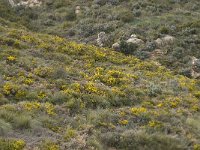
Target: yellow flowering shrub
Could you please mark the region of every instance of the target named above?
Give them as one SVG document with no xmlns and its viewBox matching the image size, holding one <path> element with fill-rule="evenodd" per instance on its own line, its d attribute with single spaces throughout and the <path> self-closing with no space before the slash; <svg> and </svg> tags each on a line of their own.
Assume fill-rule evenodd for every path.
<svg viewBox="0 0 200 150">
<path fill-rule="evenodd" d="M 84 52 L 85 48 L 83 47 L 86 47 L 82 44 L 78 44 L 74 42 L 71 41 L 69 42 L 64 46 L 63 47 L 58 49 L 59 52 L 66 53 L 70 55 L 80 55 L 84 54 L 85 50 Z"/>
<path fill-rule="evenodd" d="M 200 150 L 200 144 L 194 144 L 193 149 L 194 150 Z"/>
<path fill-rule="evenodd" d="M 121 117 L 125 116 L 127 114 L 123 111 L 120 111 L 119 114 Z"/>
<path fill-rule="evenodd" d="M 34 69 L 34 74 L 39 76 L 42 77 L 46 77 L 50 75 L 51 75 L 52 71 L 53 73 L 53 68 L 45 66 L 41 66 L 39 67 Z"/>
<path fill-rule="evenodd" d="M 66 132 L 64 136 L 65 140 L 68 140 L 66 141 L 70 140 L 70 139 L 75 137 L 77 133 L 76 134 L 76 130 L 72 129 L 74 128 L 68 127 Z"/>
<path fill-rule="evenodd" d="M 30 78 L 26 78 L 24 81 L 25 84 L 30 85 L 34 83 L 34 79 Z"/>
<path fill-rule="evenodd" d="M 44 105 L 45 111 L 46 109 L 47 114 L 51 115 L 55 115 L 55 108 L 53 104 L 46 102 Z"/>
<path fill-rule="evenodd" d="M 8 56 L 7 59 L 8 61 L 13 62 L 17 59 L 16 58 L 15 56 Z"/>
<path fill-rule="evenodd" d="M 198 91 L 194 93 L 195 97 L 200 98 L 200 91 Z"/>
<path fill-rule="evenodd" d="M 44 103 L 34 102 L 22 102 L 24 103 L 20 103 L 20 105 L 24 110 L 31 111 L 36 111 L 41 110 L 45 112 L 49 115 L 55 115 L 56 113 L 55 114 L 55 109 L 54 105 L 48 102 Z"/>
<path fill-rule="evenodd" d="M 20 37 L 22 41 L 26 42 L 31 43 L 31 44 L 36 42 L 36 41 L 35 37 L 28 35 L 24 35 L 26 34 L 23 35 Z"/>
<path fill-rule="evenodd" d="M 44 140 L 40 146 L 40 149 L 43 150 L 60 150 L 60 146 L 56 143 L 52 141 L 48 140 L 45 141 Z"/>
<path fill-rule="evenodd" d="M 105 59 L 106 57 L 105 58 L 106 54 L 98 50 L 95 50 L 93 54 L 95 56 L 93 58 L 96 60 L 100 60 L 101 61 Z"/>
<path fill-rule="evenodd" d="M 169 98 L 165 100 L 165 104 L 171 107 L 172 108 L 176 108 L 180 103 L 181 105 L 181 99 L 177 97 L 171 97 L 173 98 Z"/>
<path fill-rule="evenodd" d="M 88 92 L 93 93 L 98 93 L 98 89 L 93 82 L 88 82 L 85 86 L 85 90 Z"/>
<path fill-rule="evenodd" d="M 111 90 L 114 94 L 122 96 L 125 96 L 125 93 L 123 91 L 116 87 L 112 87 Z"/>
<path fill-rule="evenodd" d="M 128 120 L 121 120 L 118 122 L 122 125 L 127 125 L 128 124 Z"/>
<path fill-rule="evenodd" d="M 194 104 L 196 105 L 193 105 L 191 109 L 194 111 L 199 111 L 200 110 L 200 106 L 198 104 Z"/>
<path fill-rule="evenodd" d="M 59 145 L 50 143 L 48 146 L 47 150 L 60 150 L 60 149 Z"/>
<path fill-rule="evenodd" d="M 78 82 L 71 84 L 70 87 L 71 88 L 76 92 L 80 92 L 81 91 L 81 87 L 80 83 L 76 83 Z"/>
<path fill-rule="evenodd" d="M 13 144 L 14 150 L 19 150 L 24 148 L 25 146 L 25 142 L 22 140 L 16 140 Z"/>
<path fill-rule="evenodd" d="M 102 76 L 104 72 L 104 68 L 100 67 L 96 67 L 95 70 L 94 76 L 92 77 L 94 81 L 95 80 L 101 79 Z"/>
<path fill-rule="evenodd" d="M 147 109 L 143 107 L 134 107 L 130 109 L 130 112 L 135 115 L 139 115 L 147 112 Z"/>
<path fill-rule="evenodd" d="M 18 86 L 10 82 L 6 82 L 3 86 L 3 93 L 6 95 L 15 95 L 17 92 L 19 88 L 18 87 Z"/>
<path fill-rule="evenodd" d="M 11 84 L 7 82 L 3 87 L 3 92 L 6 96 L 7 95 L 11 94 L 12 90 L 12 85 Z"/>
<path fill-rule="evenodd" d="M 51 50 L 51 45 L 45 42 L 41 42 L 37 47 L 37 48 L 47 50 Z"/>
<path fill-rule="evenodd" d="M 191 91 L 194 91 L 196 87 L 196 80 L 194 79 L 189 79 L 183 76 L 179 76 L 179 79 L 178 80 L 181 88 L 187 88 Z"/>
<path fill-rule="evenodd" d="M 24 104 L 22 105 L 24 109 L 29 111 L 34 110 L 38 110 L 42 107 L 41 103 L 37 102 L 24 102 L 26 103 L 22 103 Z"/>
<path fill-rule="evenodd" d="M 17 140 L 11 139 L 13 140 L 9 139 L 8 140 L 6 139 L 0 139 L 0 149 L 3 150 L 23 150 L 26 144 L 25 143 L 23 140 Z"/>
<path fill-rule="evenodd" d="M 163 103 L 158 103 L 160 104 L 157 104 L 158 109 L 159 108 L 163 107 Z"/>
<path fill-rule="evenodd" d="M 41 99 L 43 99 L 47 96 L 45 92 L 41 91 L 38 93 L 38 98 Z"/>
<path fill-rule="evenodd" d="M 71 95 L 77 93 L 81 93 L 81 84 L 77 82 L 76 82 L 74 83 L 73 83 L 69 85 L 62 85 L 61 88 L 61 92 L 63 92 L 63 93 Z"/>
<path fill-rule="evenodd" d="M 156 121 L 149 121 L 148 126 L 153 128 L 154 127 L 158 127 L 162 124 L 160 122 Z"/>
<path fill-rule="evenodd" d="M 99 80 L 106 84 L 110 86 L 114 86 L 116 85 L 123 84 L 127 83 L 136 78 L 136 76 L 128 74 L 123 73 L 122 71 L 116 70 L 109 70 L 105 72 L 104 73 L 103 69 L 97 68 L 98 69 L 95 74 L 95 76 L 94 74 L 95 79 L 101 79 Z"/>
</svg>

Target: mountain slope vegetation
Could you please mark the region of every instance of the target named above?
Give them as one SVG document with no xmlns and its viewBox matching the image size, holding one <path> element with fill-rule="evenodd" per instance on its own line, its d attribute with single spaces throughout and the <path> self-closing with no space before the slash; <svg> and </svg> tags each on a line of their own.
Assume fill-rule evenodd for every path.
<svg viewBox="0 0 200 150">
<path fill-rule="evenodd" d="M 199 126 L 200 96 L 200 83 L 198 79 L 192 79 L 179 75 L 156 62 L 151 60 L 141 60 L 132 55 L 126 55 L 108 48 L 100 48 L 92 45 L 80 44 L 56 35 L 51 35 L 44 33 L 31 31 L 27 26 L 28 24 L 25 18 L 17 16 L 14 13 L 7 17 L 1 16 L 0 37 L 0 143 L 0 149 L 5 150 L 21 150 L 26 149 L 30 150 L 37 149 L 45 150 L 88 149 L 97 149 L 101 150 L 106 149 L 153 149 L 171 150 L 178 149 L 200 149 L 200 130 Z M 0 12 L 5 11 L 5 7 L 1 7 Z M 17 17 L 21 18 L 23 21 L 17 21 Z M 8 12 L 14 12 L 8 8 Z M 0 6 L 5 6 L 2 2 Z"/>
<path fill-rule="evenodd" d="M 29 21 L 29 27 L 31 30 L 58 35 L 79 42 L 94 44 L 97 44 L 96 41 L 98 33 L 105 32 L 107 36 L 105 44 L 106 47 L 111 47 L 113 43 L 127 40 L 133 34 L 135 34 L 146 43 L 144 45 L 131 49 L 132 53 L 139 58 L 144 59 L 151 59 L 151 54 L 158 49 L 165 54 L 154 58 L 163 65 L 179 73 L 183 73 L 187 70 L 191 69 L 190 63 L 192 55 L 198 58 L 200 57 L 199 51 L 200 45 L 199 46 L 200 26 L 200 4 L 199 0 L 142 0 L 144 1 L 136 0 L 91 0 L 83 1 L 77 0 L 73 1 L 67 0 L 45 0 L 41 7 L 29 8 L 17 8 L 16 13 Z M 173 44 L 166 45 L 161 47 L 156 46 L 155 41 L 156 39 L 164 37 L 166 35 L 172 35 L 176 40 Z M 78 14 L 75 12 L 78 8 Z"/>
</svg>

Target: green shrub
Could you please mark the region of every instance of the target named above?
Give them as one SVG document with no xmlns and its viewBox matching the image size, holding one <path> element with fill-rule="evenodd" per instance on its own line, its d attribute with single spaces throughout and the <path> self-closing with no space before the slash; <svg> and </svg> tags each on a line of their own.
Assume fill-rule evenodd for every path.
<svg viewBox="0 0 200 150">
<path fill-rule="evenodd" d="M 160 149 L 165 150 L 184 149 L 186 144 L 187 143 L 182 142 L 175 138 L 167 135 L 160 135 L 158 134 L 154 135 L 150 135 L 146 134 L 143 132 L 139 131 L 135 131 L 131 130 L 132 131 L 125 131 L 125 132 L 121 134 L 116 132 L 108 132 L 102 135 L 102 137 L 101 137 L 104 143 L 109 147 L 114 147 L 118 149 L 122 149 L 133 150 L 131 149 L 140 150 L 140 149 L 147 150 L 151 150 Z"/>
<path fill-rule="evenodd" d="M 138 47 L 136 44 L 130 43 L 125 42 L 127 41 L 122 40 L 120 43 L 120 52 L 124 53 L 125 54 L 134 54 L 135 50 L 136 51 Z"/>
<path fill-rule="evenodd" d="M 0 136 L 6 135 L 6 134 L 12 130 L 12 126 L 8 123 L 1 119 L 0 120 Z"/>
<path fill-rule="evenodd" d="M 132 12 L 128 10 L 123 10 L 119 12 L 119 16 L 120 20 L 121 20 L 126 23 L 131 22 L 133 21 L 134 17 L 134 16 L 133 12 Z"/>
<path fill-rule="evenodd" d="M 80 98 L 73 98 L 69 99 L 66 103 L 66 106 L 70 111 L 71 114 L 78 112 L 80 112 L 85 106 L 83 102 Z"/>
<path fill-rule="evenodd" d="M 6 122 L 12 122 L 15 117 L 15 115 L 12 111 L 8 111 L 4 109 L 3 109 L 1 110 L 0 111 L 0 118 L 4 119 Z"/>
<path fill-rule="evenodd" d="M 57 92 L 59 93 L 55 93 L 51 99 L 50 101 L 55 104 L 61 104 L 68 101 L 71 97 L 70 95 L 62 92 Z"/>
<path fill-rule="evenodd" d="M 162 90 L 160 86 L 153 83 L 152 82 L 149 86 L 149 88 L 148 92 L 149 96 L 155 97 L 156 96 L 162 93 Z"/>
<path fill-rule="evenodd" d="M 18 115 L 20 116 L 16 116 L 14 119 L 14 121 L 13 126 L 18 129 L 27 129 L 31 128 L 31 120 L 32 120 L 30 116 L 22 115 Z"/>
<path fill-rule="evenodd" d="M 66 18 L 66 20 L 72 21 L 76 19 L 75 9 L 74 11 L 74 9 L 71 9 L 67 10 L 65 18 Z"/>
</svg>

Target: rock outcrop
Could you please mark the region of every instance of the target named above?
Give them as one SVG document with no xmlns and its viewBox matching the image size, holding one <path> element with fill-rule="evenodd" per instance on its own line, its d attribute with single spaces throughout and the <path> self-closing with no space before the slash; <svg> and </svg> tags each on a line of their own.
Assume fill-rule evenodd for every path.
<svg viewBox="0 0 200 150">
<path fill-rule="evenodd" d="M 98 37 L 96 41 L 97 41 L 97 45 L 101 47 L 105 46 L 106 40 L 107 42 L 107 37 L 105 32 L 100 32 L 98 35 Z"/>
<path fill-rule="evenodd" d="M 41 6 L 42 2 L 43 1 L 37 0 L 21 0 L 18 4 L 17 2 L 16 4 L 14 0 L 8 0 L 11 6 L 14 7 L 20 6 L 29 7 L 36 7 Z"/>
<path fill-rule="evenodd" d="M 166 46 L 164 45 L 174 44 L 172 43 L 176 40 L 175 39 L 173 36 L 167 35 L 162 38 L 158 38 L 156 41 L 155 39 L 155 42 L 157 46 L 157 47 Z"/>
<path fill-rule="evenodd" d="M 141 45 L 144 44 L 144 41 L 138 38 L 137 37 L 134 33 L 132 36 L 131 34 L 131 38 L 130 38 L 125 42 L 130 43 L 132 43 L 137 45 Z"/>
<path fill-rule="evenodd" d="M 119 51 L 120 51 L 120 44 L 117 42 L 113 44 L 112 47 L 114 50 Z"/>
<path fill-rule="evenodd" d="M 191 69 L 191 76 L 194 78 L 199 78 L 200 76 L 200 59 L 195 58 L 197 57 L 192 57 L 191 66 L 192 64 Z"/>
</svg>

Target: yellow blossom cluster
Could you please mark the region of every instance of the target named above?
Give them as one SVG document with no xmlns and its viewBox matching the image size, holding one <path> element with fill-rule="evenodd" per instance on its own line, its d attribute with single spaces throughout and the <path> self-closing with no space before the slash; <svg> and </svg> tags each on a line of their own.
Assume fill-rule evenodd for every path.
<svg viewBox="0 0 200 150">
<path fill-rule="evenodd" d="M 161 123 L 157 121 L 149 121 L 148 126 L 153 127 L 157 127 L 161 126 Z"/>
<path fill-rule="evenodd" d="M 122 125 L 127 125 L 128 124 L 128 120 L 121 120 L 118 122 Z"/>
<path fill-rule="evenodd" d="M 7 60 L 12 62 L 16 60 L 16 57 L 14 56 L 9 56 L 8 55 Z"/>
<path fill-rule="evenodd" d="M 46 102 L 47 103 L 32 102 L 24 102 L 22 103 L 21 104 L 22 108 L 29 111 L 33 111 L 37 110 L 35 111 L 40 110 L 44 110 L 47 114 L 51 115 L 55 115 L 55 108 L 53 104 Z"/>
<path fill-rule="evenodd" d="M 131 113 L 135 115 L 139 115 L 147 112 L 147 109 L 143 107 L 134 107 L 130 109 Z"/>
<path fill-rule="evenodd" d="M 29 111 L 34 110 L 40 109 L 42 107 L 41 104 L 42 103 L 36 102 L 27 102 L 23 104 L 24 109 Z"/>
</svg>

